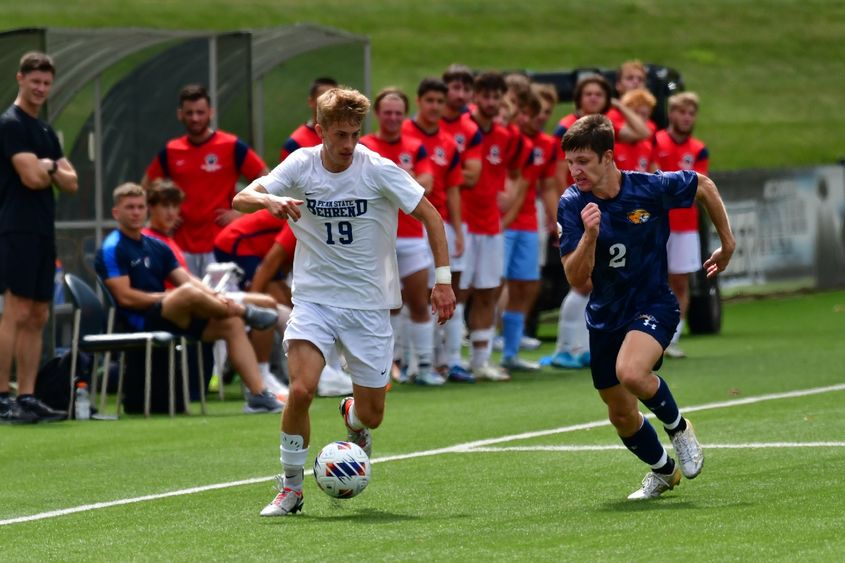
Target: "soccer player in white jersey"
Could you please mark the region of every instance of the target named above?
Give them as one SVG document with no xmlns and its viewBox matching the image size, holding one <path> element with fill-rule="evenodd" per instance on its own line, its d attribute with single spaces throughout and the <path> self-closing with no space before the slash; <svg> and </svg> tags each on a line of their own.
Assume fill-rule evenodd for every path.
<svg viewBox="0 0 845 563">
<path fill-rule="evenodd" d="M 353 396 L 341 401 L 341 412 L 350 439 L 371 454 L 371 430 L 382 422 L 392 356 L 393 341 L 388 312 L 401 304 L 395 245 L 399 209 L 424 223 L 436 266 L 436 282 L 431 294 L 431 306 L 441 325 L 451 317 L 455 307 L 445 233 L 439 213 L 424 196 L 424 188 L 393 162 L 358 144 L 362 123 L 369 109 L 369 99 L 353 89 L 334 88 L 317 98 L 317 130 L 323 144 L 296 151 L 266 176 L 259 178 L 236 196 L 232 205 L 244 213 L 266 208 L 280 217 L 287 217 L 298 242 L 294 259 L 292 293 L 293 311 L 284 337 L 290 375 L 289 399 L 282 417 L 281 454 L 284 475 L 279 478 L 279 494 L 261 512 L 261 516 L 285 516 L 303 509 L 302 484 L 310 437 L 309 409 L 329 350 L 337 343 L 344 352 L 353 381 Z"/>
</svg>

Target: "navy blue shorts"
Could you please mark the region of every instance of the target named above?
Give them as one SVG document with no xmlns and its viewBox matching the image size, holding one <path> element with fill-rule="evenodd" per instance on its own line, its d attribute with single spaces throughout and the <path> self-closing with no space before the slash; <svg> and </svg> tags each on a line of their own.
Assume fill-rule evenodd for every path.
<svg viewBox="0 0 845 563">
<path fill-rule="evenodd" d="M 599 390 L 609 388 L 620 383 L 616 375 L 616 363 L 619 351 L 628 332 L 633 331 L 640 331 L 650 335 L 655 338 L 664 350 L 670 343 L 680 318 L 680 313 L 677 307 L 672 308 L 660 305 L 652 308 L 649 313 L 641 313 L 626 326 L 614 331 L 601 331 L 590 329 L 590 343 L 591 371 L 594 387 Z M 662 355 L 653 368 L 655 372 L 661 367 L 663 359 Z"/>
<path fill-rule="evenodd" d="M 202 334 L 208 324 L 208 319 L 192 318 L 187 328 L 180 327 L 162 316 L 162 303 L 158 302 L 147 310 L 144 316 L 144 331 L 165 331 L 176 335 L 188 337 L 198 341 L 201 340 Z"/>
<path fill-rule="evenodd" d="M 0 291 L 9 290 L 14 296 L 41 302 L 49 302 L 53 300 L 55 285 L 56 244 L 52 237 L 29 233 L 15 232 L 0 235 Z"/>
</svg>

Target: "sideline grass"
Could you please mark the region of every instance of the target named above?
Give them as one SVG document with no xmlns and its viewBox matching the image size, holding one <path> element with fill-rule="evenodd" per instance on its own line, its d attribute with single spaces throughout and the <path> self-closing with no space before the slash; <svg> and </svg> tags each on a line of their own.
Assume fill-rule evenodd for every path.
<svg viewBox="0 0 845 563">
<path fill-rule="evenodd" d="M 709 145 L 712 170 L 828 164 L 844 156 L 840 133 L 845 127 L 841 98 L 845 85 L 845 4 L 831 0 L 773 0 L 737 2 L 729 0 L 693 0 L 681 3 L 670 0 L 605 0 L 583 3 L 542 0 L 521 4 L 503 0 L 430 0 L 418 3 L 393 0 L 342 1 L 338 0 L 251 0 L 247 1 L 213 0 L 191 3 L 174 0 L 89 0 L 83 3 L 46 0 L 19 2 L 3 0 L 3 27 L 50 26 L 66 27 L 141 26 L 172 28 L 232 29 L 315 22 L 370 36 L 372 43 L 373 88 L 396 84 L 412 93 L 423 75 L 439 75 L 449 63 L 460 61 L 477 68 L 550 70 L 597 66 L 612 67 L 631 57 L 681 70 L 687 88 L 699 92 L 703 102 L 697 134 Z M 308 113 L 303 102 L 295 111 L 304 120 Z M 572 110 L 570 104 L 560 105 L 557 117 Z"/>
<path fill-rule="evenodd" d="M 650 504 L 629 504 L 623 498 L 636 487 L 645 470 L 629 453 L 619 450 L 578 452 L 463 452 L 375 464 L 371 486 L 356 500 L 332 501 L 307 478 L 305 513 L 289 519 L 260 519 L 256 513 L 272 496 L 270 481 L 0 527 L 6 560 L 324 560 L 335 556 L 387 560 L 652 560 L 666 557 L 692 559 L 840 560 L 845 554 L 841 500 L 845 495 L 843 448 L 819 448 L 709 449 L 703 475 Z M 117 422 L 75 422 L 29 427 L 0 426 L 0 471 L 5 484 L 0 495 L 0 520 L 85 504 L 269 475 L 278 470 L 278 417 L 238 415 L 240 400 L 211 401 L 212 417 L 127 417 Z M 687 338 L 688 360 L 668 362 L 662 372 L 684 406 L 843 383 L 844 350 L 838 343 L 845 327 L 845 291 L 774 300 L 727 304 L 722 336 Z M 401 386 L 389 394 L 386 422 L 375 434 L 375 458 L 409 453 L 489 438 L 601 420 L 606 416 L 585 372 L 545 371 L 504 384 L 450 385 L 440 390 Z M 702 411 L 691 414 L 704 444 L 829 441 L 845 436 L 841 390 L 831 393 Z M 618 445 L 611 429 L 605 426 L 491 446 Z M 318 399 L 312 412 L 314 449 L 343 435 L 335 399 Z"/>
</svg>

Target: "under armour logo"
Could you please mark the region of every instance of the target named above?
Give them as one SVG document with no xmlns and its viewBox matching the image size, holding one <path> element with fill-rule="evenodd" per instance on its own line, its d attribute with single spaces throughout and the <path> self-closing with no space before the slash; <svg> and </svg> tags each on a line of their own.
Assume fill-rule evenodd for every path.
<svg viewBox="0 0 845 563">
<path fill-rule="evenodd" d="M 656 320 L 653 316 L 644 314 L 639 317 L 643 320 L 643 325 L 648 328 L 652 330 L 656 330 L 657 324 Z"/>
</svg>

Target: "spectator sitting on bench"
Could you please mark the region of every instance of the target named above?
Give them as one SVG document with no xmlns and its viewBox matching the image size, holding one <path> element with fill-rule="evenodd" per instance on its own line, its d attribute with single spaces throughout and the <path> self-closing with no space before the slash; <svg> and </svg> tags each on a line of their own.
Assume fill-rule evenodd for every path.
<svg viewBox="0 0 845 563">
<path fill-rule="evenodd" d="M 112 213 L 119 226 L 106 239 L 97 253 L 95 264 L 98 275 L 102 278 L 118 304 L 118 312 L 128 325 L 139 331 L 162 330 L 208 342 L 226 340 L 231 365 L 238 371 L 248 390 L 244 413 L 280 412 L 284 405 L 264 387 L 254 351 L 247 337 L 245 324 L 259 331 L 273 329 L 279 319 L 276 310 L 236 302 L 204 285 L 178 264 L 173 253 L 167 245 L 141 233 L 147 218 L 147 195 L 140 185 L 126 182 L 113 191 L 114 206 Z M 165 292 L 165 280 L 171 281 L 176 289 Z"/>
</svg>

